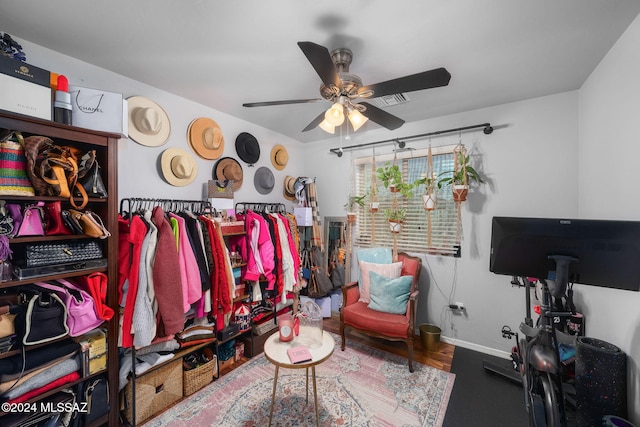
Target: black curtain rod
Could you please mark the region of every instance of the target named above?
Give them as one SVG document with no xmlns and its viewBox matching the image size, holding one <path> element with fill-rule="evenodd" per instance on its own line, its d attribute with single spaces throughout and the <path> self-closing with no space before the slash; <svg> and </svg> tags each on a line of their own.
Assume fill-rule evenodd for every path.
<svg viewBox="0 0 640 427">
<path fill-rule="evenodd" d="M 478 128 L 484 128 L 483 133 L 488 135 L 493 132 L 493 127 L 491 127 L 490 123 L 484 123 L 480 124 L 444 130 L 408 136 L 395 138 L 379 141 L 354 145 L 338 148 L 333 148 L 329 150 L 331 153 L 335 154 L 339 157 L 342 157 L 344 149 L 345 150 L 355 149 L 375 145 L 393 143 L 397 143 L 401 149 L 405 147 L 405 140 L 421 138 L 449 133 L 460 132 Z"/>
</svg>

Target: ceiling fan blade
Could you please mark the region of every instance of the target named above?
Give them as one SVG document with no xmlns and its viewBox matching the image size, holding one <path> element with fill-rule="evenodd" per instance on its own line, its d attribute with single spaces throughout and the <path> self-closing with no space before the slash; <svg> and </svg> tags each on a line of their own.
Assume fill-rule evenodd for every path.
<svg viewBox="0 0 640 427">
<path fill-rule="evenodd" d="M 311 130 L 315 128 L 324 120 L 325 116 L 325 112 L 324 111 L 321 113 L 303 129 L 302 132 L 305 132 Z"/>
<path fill-rule="evenodd" d="M 448 85 L 451 77 L 450 73 L 444 68 L 435 69 L 378 83 L 362 87 L 358 90 L 358 94 L 370 91 L 374 93 L 368 98 L 373 98 L 406 92 L 416 91 Z"/>
<path fill-rule="evenodd" d="M 332 85 L 341 89 L 342 87 L 341 80 L 331 57 L 331 55 L 326 47 L 310 42 L 306 41 L 297 43 L 325 85 L 329 87 Z"/>
<path fill-rule="evenodd" d="M 388 129 L 393 130 L 398 128 L 402 126 L 405 122 L 405 121 L 381 109 L 370 104 L 365 102 L 358 103 L 366 107 L 366 110 L 362 111 L 362 114 L 371 120 Z"/>
<path fill-rule="evenodd" d="M 288 100 L 274 101 L 262 102 L 244 103 L 242 107 L 254 107 L 273 106 L 282 105 L 295 104 L 312 103 L 324 101 L 324 99 L 318 98 L 314 99 L 306 99 Z"/>
</svg>

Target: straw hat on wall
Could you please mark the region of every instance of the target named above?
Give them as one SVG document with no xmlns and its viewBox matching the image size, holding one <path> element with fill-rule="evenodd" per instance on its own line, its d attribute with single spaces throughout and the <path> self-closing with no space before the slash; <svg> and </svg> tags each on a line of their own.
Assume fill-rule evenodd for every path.
<svg viewBox="0 0 640 427">
<path fill-rule="evenodd" d="M 171 148 L 164 150 L 161 156 L 161 168 L 164 179 L 170 184 L 176 186 L 185 186 L 193 182 L 197 174 L 197 165 L 193 156 L 185 150 L 178 148 Z"/>
<path fill-rule="evenodd" d="M 168 115 L 160 105 L 146 97 L 140 96 L 127 97 L 128 105 L 128 128 L 129 138 L 141 145 L 155 147 L 164 145 L 168 140 L 171 130 L 170 121 Z"/>
<path fill-rule="evenodd" d="M 271 155 L 270 156 L 272 164 L 276 170 L 283 170 L 286 166 L 288 162 L 289 156 L 288 158 L 288 153 L 286 149 L 283 145 L 278 144 L 273 147 L 271 151 Z"/>
<path fill-rule="evenodd" d="M 202 158 L 210 160 L 215 160 L 222 156 L 224 148 L 224 138 L 221 130 L 218 124 L 212 119 L 203 117 L 193 120 L 189 126 L 187 134 L 187 138 L 192 149 Z"/>
<path fill-rule="evenodd" d="M 236 191 L 242 186 L 243 180 L 243 172 L 242 167 L 236 159 L 229 157 L 224 157 L 217 161 L 213 169 L 213 179 L 215 180 L 222 181 L 233 180 L 233 190 Z"/>
</svg>

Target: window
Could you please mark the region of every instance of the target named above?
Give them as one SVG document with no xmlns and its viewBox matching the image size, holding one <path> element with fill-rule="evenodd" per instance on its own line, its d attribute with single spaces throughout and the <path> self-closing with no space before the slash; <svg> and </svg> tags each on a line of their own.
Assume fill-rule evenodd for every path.
<svg viewBox="0 0 640 427">
<path fill-rule="evenodd" d="M 417 253 L 429 253 L 458 256 L 459 252 L 458 208 L 454 202 L 450 187 L 446 186 L 437 190 L 437 204 L 435 210 L 430 211 L 430 216 L 424 208 L 422 196 L 425 192 L 425 186 L 421 184 L 413 189 L 413 197 L 407 199 L 399 194 L 397 200 L 399 207 L 406 208 L 406 216 L 401 233 L 393 235 L 389 230 L 389 226 L 383 211 L 390 207 L 393 201 L 393 194 L 376 178 L 378 191 L 379 211 L 374 216 L 369 210 L 370 197 L 366 199 L 366 206 L 358 209 L 355 227 L 355 244 L 361 247 L 393 246 L 395 236 L 398 250 Z M 398 152 L 395 160 L 402 171 L 404 183 L 412 183 L 425 175 L 428 161 L 428 149 Z M 376 157 L 375 165 L 372 169 L 372 156 L 355 159 L 355 191 L 358 195 L 371 193 L 371 178 L 377 169 L 393 162 L 393 154 Z M 453 170 L 454 164 L 453 152 L 455 145 L 432 148 L 432 159 L 434 172 L 436 176 L 444 172 Z"/>
</svg>

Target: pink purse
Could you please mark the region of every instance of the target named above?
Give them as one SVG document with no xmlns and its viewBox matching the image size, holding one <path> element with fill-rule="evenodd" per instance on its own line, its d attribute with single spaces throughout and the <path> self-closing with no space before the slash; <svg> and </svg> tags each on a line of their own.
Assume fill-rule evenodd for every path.
<svg viewBox="0 0 640 427">
<path fill-rule="evenodd" d="M 67 325 L 70 337 L 76 337 L 84 334 L 94 329 L 102 324 L 103 320 L 98 317 L 95 303 L 91 296 L 84 290 L 64 279 L 60 279 L 50 282 L 39 282 L 35 284 L 54 292 L 59 296 L 67 308 Z"/>
<path fill-rule="evenodd" d="M 43 212 L 44 202 L 39 202 L 35 205 L 29 205 L 25 207 L 21 224 L 16 234 L 17 237 L 24 236 L 44 236 L 44 210 Z"/>
</svg>

